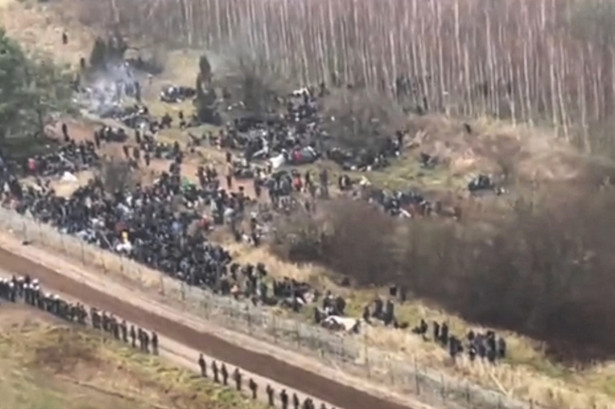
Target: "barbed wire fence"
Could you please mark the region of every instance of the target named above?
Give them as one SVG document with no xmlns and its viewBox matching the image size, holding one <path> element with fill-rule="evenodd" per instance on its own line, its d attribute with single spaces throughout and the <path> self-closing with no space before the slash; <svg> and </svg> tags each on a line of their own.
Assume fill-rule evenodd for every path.
<svg viewBox="0 0 615 409">
<path fill-rule="evenodd" d="M 145 290 L 156 294 L 170 304 L 181 305 L 185 310 L 232 330 L 240 332 L 261 340 L 305 353 L 347 373 L 369 379 L 394 388 L 400 392 L 414 395 L 425 403 L 454 408 L 491 409 L 555 409 L 513 399 L 497 391 L 478 386 L 420 366 L 410 360 L 368 345 L 362 335 L 338 334 L 320 327 L 277 315 L 271 310 L 188 285 L 118 254 L 103 250 L 75 236 L 62 233 L 52 226 L 4 208 L 0 208 L 0 225 L 24 241 L 32 241 L 80 260 L 82 264 L 103 270 L 107 274 L 118 275 Z"/>
</svg>

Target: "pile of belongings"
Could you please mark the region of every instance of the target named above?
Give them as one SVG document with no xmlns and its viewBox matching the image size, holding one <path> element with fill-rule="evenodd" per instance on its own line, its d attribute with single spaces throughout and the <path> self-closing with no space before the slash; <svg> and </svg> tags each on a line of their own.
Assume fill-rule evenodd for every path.
<svg viewBox="0 0 615 409">
<path fill-rule="evenodd" d="M 74 173 L 95 166 L 99 161 L 99 157 L 96 152 L 94 144 L 91 141 L 75 143 L 72 139 L 68 144 L 61 146 L 58 151 L 42 155 L 37 155 L 29 158 L 26 164 L 27 172 L 32 175 L 43 176 L 47 176 L 62 175 L 66 172 Z"/>
<path fill-rule="evenodd" d="M 238 179 L 247 179 L 254 178 L 260 168 L 250 164 L 245 160 L 237 160 L 233 162 L 233 169 L 234 177 Z"/>
<path fill-rule="evenodd" d="M 314 148 L 310 146 L 295 149 L 285 155 L 286 162 L 292 165 L 298 165 L 309 164 L 315 162 L 319 157 L 319 155 Z"/>
<path fill-rule="evenodd" d="M 406 192 L 396 191 L 389 193 L 381 189 L 375 189 L 369 193 L 368 201 L 378 203 L 384 211 L 392 216 L 404 217 L 408 218 L 415 214 L 425 215 L 430 213 L 433 205 L 420 194 L 411 190 Z"/>
<path fill-rule="evenodd" d="M 179 103 L 187 99 L 193 98 L 196 94 L 196 90 L 194 88 L 182 86 L 171 85 L 171 86 L 164 87 L 160 94 L 160 100 L 167 103 Z"/>
<path fill-rule="evenodd" d="M 123 128 L 114 128 L 106 126 L 101 129 L 96 131 L 100 140 L 107 142 L 113 142 L 124 143 L 128 138 L 128 136 Z"/>
<path fill-rule="evenodd" d="M 495 185 L 489 176 L 483 175 L 481 174 L 471 180 L 468 184 L 468 190 L 471 192 L 475 192 L 483 190 L 495 190 Z"/>
<path fill-rule="evenodd" d="M 327 157 L 341 166 L 343 170 L 348 171 L 363 170 L 361 171 L 382 169 L 390 165 L 387 156 L 381 154 L 377 155 L 369 149 L 361 149 L 356 151 L 335 147 L 327 152 Z"/>
</svg>

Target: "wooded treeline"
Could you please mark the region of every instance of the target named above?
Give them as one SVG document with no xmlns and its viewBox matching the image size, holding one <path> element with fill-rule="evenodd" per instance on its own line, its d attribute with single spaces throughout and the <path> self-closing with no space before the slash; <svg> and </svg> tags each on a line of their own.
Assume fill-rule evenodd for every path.
<svg viewBox="0 0 615 409">
<path fill-rule="evenodd" d="M 131 0 L 85 0 L 82 18 L 92 21 L 106 15 L 106 23 L 115 24 L 126 31 L 170 44 L 217 49 L 240 42 L 253 50 L 259 50 L 273 66 L 298 83 L 337 79 L 343 82 L 366 86 L 384 92 L 395 93 L 395 79 L 404 76 L 410 80 L 402 87 L 413 91 L 406 98 L 408 104 L 426 105 L 429 111 L 441 111 L 473 117 L 488 114 L 518 122 L 553 125 L 561 136 L 569 138 L 585 149 L 603 153 L 608 149 L 615 153 L 608 131 L 615 102 L 615 3 L 611 0 L 223 0 L 163 0 L 153 1 Z"/>
</svg>

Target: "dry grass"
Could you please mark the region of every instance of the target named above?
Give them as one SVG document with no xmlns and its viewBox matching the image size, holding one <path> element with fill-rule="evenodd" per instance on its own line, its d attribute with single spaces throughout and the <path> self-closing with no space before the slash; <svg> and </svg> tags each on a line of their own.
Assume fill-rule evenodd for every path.
<svg viewBox="0 0 615 409">
<path fill-rule="evenodd" d="M 409 332 L 380 327 L 369 327 L 366 338 L 368 345 L 392 352 L 407 362 L 416 362 L 420 367 L 431 368 L 499 390 L 505 394 L 555 408 L 581 409 L 586 408 L 615 408 L 615 389 L 612 382 L 615 377 L 615 362 L 609 362 L 585 368 L 571 368 L 548 361 L 541 344 L 519 335 L 500 331 L 507 339 L 510 353 L 505 362 L 495 367 L 478 362 L 473 364 L 464 358 L 456 365 L 452 365 L 446 351 L 431 342 L 426 342 Z M 328 289 L 347 298 L 349 314 L 360 317 L 364 305 L 378 296 L 386 297 L 387 288 L 351 289 L 339 287 L 333 274 L 329 274 L 321 267 L 309 264 L 299 265 L 282 261 L 264 248 L 253 248 L 230 242 L 226 244 L 238 261 L 255 263 L 262 262 L 266 264 L 272 277 L 291 277 L 311 283 L 321 289 Z M 453 332 L 463 336 L 470 328 L 477 330 L 482 327 L 467 322 L 420 299 L 415 299 L 397 307 L 396 314 L 400 321 L 407 321 L 416 326 L 421 318 L 431 321 L 447 322 Z"/>
<path fill-rule="evenodd" d="M 6 31 L 8 35 L 15 39 L 28 50 L 42 53 L 51 58 L 61 66 L 78 67 L 80 57 L 88 58 L 91 47 L 96 34 L 90 29 L 74 22 L 70 13 L 76 11 L 69 8 L 62 8 L 51 3 L 41 4 L 27 0 L 20 1 L 16 0 L 3 0 L 0 4 L 0 24 Z M 62 45 L 61 36 L 65 29 L 70 37 L 68 45 Z M 55 13 L 61 9 L 64 14 Z"/>
<path fill-rule="evenodd" d="M 80 409 L 115 408 L 119 409 L 216 408 L 253 408 L 262 406 L 239 396 L 231 390 L 222 388 L 204 380 L 193 373 L 165 365 L 156 357 L 141 354 L 116 342 L 105 340 L 92 331 L 62 326 L 38 312 L 22 307 L 3 305 L 0 311 L 0 326 L 2 330 L 0 337 L 0 361 L 3 369 L 0 373 L 0 392 L 3 398 L 2 407 L 8 408 L 55 409 Z"/>
<path fill-rule="evenodd" d="M 451 192 L 460 195 L 467 195 L 466 187 L 471 178 L 480 173 L 491 174 L 501 179 L 505 169 L 509 173 L 508 185 L 523 188 L 556 182 L 557 183 L 584 180 L 595 171 L 592 160 L 586 156 L 580 155 L 570 146 L 557 138 L 552 131 L 535 127 L 531 129 L 522 125 L 513 126 L 509 123 L 483 118 L 469 123 L 473 131 L 467 134 L 461 121 L 440 115 L 428 115 L 414 118 L 409 121 L 411 132 L 406 141 L 407 148 L 401 157 L 383 171 L 376 171 L 365 175 L 373 184 L 393 189 L 406 189 L 411 186 L 430 191 Z M 427 169 L 420 166 L 419 157 L 422 152 L 439 157 L 440 163 L 434 169 Z M 606 175 L 613 166 L 605 163 L 602 172 Z"/>
</svg>

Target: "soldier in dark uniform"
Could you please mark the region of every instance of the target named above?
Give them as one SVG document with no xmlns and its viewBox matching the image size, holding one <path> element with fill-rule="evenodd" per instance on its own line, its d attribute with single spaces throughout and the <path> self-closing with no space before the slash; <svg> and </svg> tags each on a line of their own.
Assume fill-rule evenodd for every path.
<svg viewBox="0 0 615 409">
<path fill-rule="evenodd" d="M 53 315 L 59 316 L 59 307 L 60 301 L 58 296 L 54 294 L 51 298 L 51 311 Z"/>
<path fill-rule="evenodd" d="M 116 340 L 119 340 L 120 338 L 120 327 L 115 317 L 113 317 L 112 320 L 111 324 L 113 335 Z"/>
<path fill-rule="evenodd" d="M 156 332 L 152 332 L 151 340 L 152 346 L 152 353 L 156 355 L 158 354 L 158 337 Z"/>
<path fill-rule="evenodd" d="M 125 320 L 124 319 L 120 325 L 120 327 L 122 335 L 122 339 L 124 342 L 128 342 L 128 335 L 127 324 Z"/>
<path fill-rule="evenodd" d="M 236 386 L 237 391 L 241 391 L 242 376 L 238 368 L 235 368 L 234 372 L 233 373 L 233 379 L 235 380 Z"/>
<path fill-rule="evenodd" d="M 137 337 L 139 344 L 139 348 L 142 352 L 144 348 L 143 345 L 143 332 L 141 328 L 138 328 L 137 331 Z"/>
<path fill-rule="evenodd" d="M 95 329 L 99 329 L 100 327 L 100 318 L 99 318 L 97 310 L 95 308 L 91 308 L 90 310 L 90 314 L 92 326 Z"/>
<path fill-rule="evenodd" d="M 143 343 L 143 351 L 147 353 L 149 353 L 149 343 L 150 341 L 148 333 L 146 331 L 142 331 Z"/>
<path fill-rule="evenodd" d="M 62 37 L 62 42 L 65 46 L 68 42 L 68 36 L 66 32 L 64 31 L 63 30 Z"/>
<path fill-rule="evenodd" d="M 102 329 L 106 332 L 108 332 L 109 328 L 109 323 L 107 313 L 103 311 L 102 316 Z"/>
<path fill-rule="evenodd" d="M 131 325 L 130 330 L 131 344 L 134 349 L 136 346 L 136 333 L 134 325 Z"/>
<path fill-rule="evenodd" d="M 223 380 L 223 385 L 227 386 L 228 384 L 228 375 L 229 375 L 226 367 L 224 363 L 223 363 L 221 367 L 221 373 Z"/>
<path fill-rule="evenodd" d="M 31 292 L 30 285 L 26 283 L 24 286 L 24 299 L 26 303 L 30 304 L 31 294 Z"/>
<path fill-rule="evenodd" d="M 293 401 L 293 405 L 294 409 L 299 409 L 300 402 L 298 397 L 296 393 L 293 393 L 293 398 L 292 396 Z"/>
<path fill-rule="evenodd" d="M 274 390 L 269 383 L 266 388 L 266 393 L 268 397 L 268 405 L 273 407 L 274 405 Z"/>
<path fill-rule="evenodd" d="M 214 375 L 214 382 L 219 383 L 219 375 L 218 367 L 215 361 L 213 361 L 212 364 L 212 371 Z"/>
<path fill-rule="evenodd" d="M 207 377 L 207 369 L 205 360 L 202 353 L 199 355 L 198 364 L 201 372 L 201 376 L 203 377 Z"/>
<path fill-rule="evenodd" d="M 16 286 L 14 282 L 10 282 L 9 284 L 9 288 L 8 292 L 9 296 L 9 300 L 12 302 L 15 302 L 16 300 L 16 292 L 17 294 Z"/>
<path fill-rule="evenodd" d="M 35 283 L 33 298 L 33 305 L 39 308 L 40 310 L 42 302 L 41 292 L 39 284 Z M 85 313 L 85 309 L 83 312 Z"/>
<path fill-rule="evenodd" d="M 280 398 L 282 405 L 282 409 L 288 409 L 289 398 L 287 393 L 285 389 L 283 389 L 280 393 Z"/>
<path fill-rule="evenodd" d="M 252 399 L 256 399 L 257 397 L 257 385 L 255 381 L 251 378 L 249 380 L 249 387 L 252 393 Z"/>
</svg>

